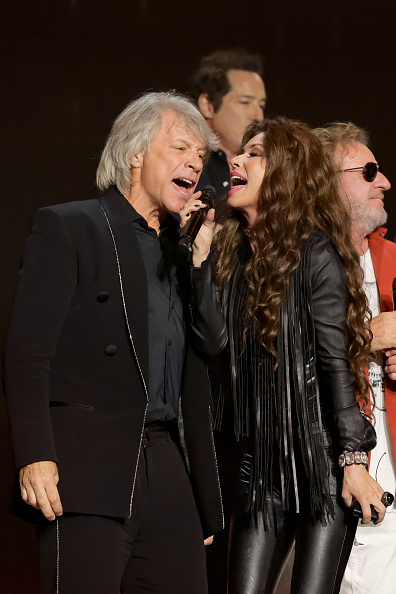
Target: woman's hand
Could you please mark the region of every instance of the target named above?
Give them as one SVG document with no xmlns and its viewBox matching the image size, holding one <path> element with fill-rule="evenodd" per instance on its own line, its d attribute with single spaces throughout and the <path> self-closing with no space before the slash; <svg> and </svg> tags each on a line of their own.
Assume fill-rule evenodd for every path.
<svg viewBox="0 0 396 594">
<path fill-rule="evenodd" d="M 200 267 L 203 261 L 206 260 L 209 254 L 211 245 L 213 239 L 215 228 L 214 218 L 215 214 L 215 211 L 212 207 L 208 212 L 205 220 L 200 229 L 192 246 L 192 259 L 194 267 Z M 186 203 L 179 213 L 181 221 L 179 227 L 184 228 L 189 222 L 193 213 L 208 206 L 199 199 L 201 194 L 201 190 L 192 196 Z"/>
<path fill-rule="evenodd" d="M 365 524 L 370 523 L 371 515 L 370 503 L 378 511 L 379 515 L 378 523 L 384 519 L 386 509 L 381 500 L 384 491 L 380 485 L 372 478 L 363 464 L 352 464 L 344 467 L 344 475 L 342 491 L 342 497 L 347 507 L 351 506 L 353 500 L 357 500 L 361 507 L 363 516 L 362 523 Z"/>
</svg>

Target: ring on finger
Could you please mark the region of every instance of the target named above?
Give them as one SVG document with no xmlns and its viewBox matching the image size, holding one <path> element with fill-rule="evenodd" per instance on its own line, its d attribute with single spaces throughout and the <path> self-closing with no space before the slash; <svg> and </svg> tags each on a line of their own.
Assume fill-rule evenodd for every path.
<svg viewBox="0 0 396 594">
<path fill-rule="evenodd" d="M 386 491 L 382 494 L 381 501 L 386 508 L 393 504 L 393 500 L 394 502 L 394 497 L 390 492 Z"/>
</svg>

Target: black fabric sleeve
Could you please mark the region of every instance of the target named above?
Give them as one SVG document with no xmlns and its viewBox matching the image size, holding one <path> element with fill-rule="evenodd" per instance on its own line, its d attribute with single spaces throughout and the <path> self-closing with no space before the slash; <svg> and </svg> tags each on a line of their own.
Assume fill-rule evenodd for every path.
<svg viewBox="0 0 396 594">
<path fill-rule="evenodd" d="M 31 233 L 27 241 L 8 333 L 5 366 L 6 390 L 13 443 L 15 464 L 18 468 L 37 461 L 46 460 L 57 461 L 49 413 L 49 374 L 52 358 L 56 348 L 57 340 L 76 286 L 78 269 L 76 253 L 67 227 L 63 219 L 52 208 L 44 208 L 36 213 Z"/>
<path fill-rule="evenodd" d="M 350 369 L 347 352 L 346 319 L 347 302 L 344 267 L 340 257 L 329 238 L 321 237 L 313 244 L 311 256 L 312 312 L 315 330 L 316 354 L 321 399 L 325 407 L 332 415 L 334 420 L 336 444 L 340 451 L 371 450 L 375 444 L 375 432 L 373 427 L 365 423 L 356 400 L 354 389 L 354 379 Z"/>
<path fill-rule="evenodd" d="M 191 272 L 192 290 L 191 325 L 195 344 L 199 350 L 207 355 L 213 356 L 219 354 L 223 349 L 227 343 L 227 332 L 225 319 L 221 310 L 217 291 L 212 280 L 212 266 L 209 258 L 198 268 L 192 268 Z"/>
</svg>

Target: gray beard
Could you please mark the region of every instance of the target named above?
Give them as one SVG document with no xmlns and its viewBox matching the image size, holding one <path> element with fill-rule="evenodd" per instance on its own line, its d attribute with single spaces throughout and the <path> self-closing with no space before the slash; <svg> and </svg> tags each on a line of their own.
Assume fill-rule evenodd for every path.
<svg viewBox="0 0 396 594">
<path fill-rule="evenodd" d="M 373 232 L 376 228 L 381 226 L 385 224 L 387 220 L 388 215 L 384 209 L 380 212 L 376 213 L 368 212 L 364 209 L 357 209 L 355 208 L 352 213 L 352 226 L 359 229 L 362 233 L 363 236 L 366 236 Z"/>
</svg>

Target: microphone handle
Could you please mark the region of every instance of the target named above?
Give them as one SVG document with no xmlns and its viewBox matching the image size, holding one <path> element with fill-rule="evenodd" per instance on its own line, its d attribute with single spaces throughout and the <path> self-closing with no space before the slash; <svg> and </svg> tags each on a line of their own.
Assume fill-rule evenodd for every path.
<svg viewBox="0 0 396 594">
<path fill-rule="evenodd" d="M 362 510 L 360 504 L 355 500 L 349 508 L 352 514 L 356 517 L 361 519 L 363 516 Z M 373 505 L 370 505 L 371 513 L 371 520 L 374 524 L 378 521 L 379 515 L 376 509 L 375 509 Z"/>
<path fill-rule="evenodd" d="M 393 305 L 393 309 L 396 310 L 396 277 L 393 279 L 392 288 Z"/>
<path fill-rule="evenodd" d="M 201 227 L 205 220 L 208 210 L 213 207 L 216 199 L 216 190 L 211 186 L 202 187 L 200 199 L 206 206 L 192 213 L 191 219 L 181 233 L 178 243 L 178 250 L 183 253 L 187 254 L 191 251 L 192 245 Z"/>
<path fill-rule="evenodd" d="M 206 217 L 206 215 L 209 209 L 209 206 L 206 207 L 194 212 L 190 221 L 185 231 L 180 236 L 178 244 L 178 248 L 180 252 L 186 253 L 190 252 L 193 243 Z"/>
</svg>

